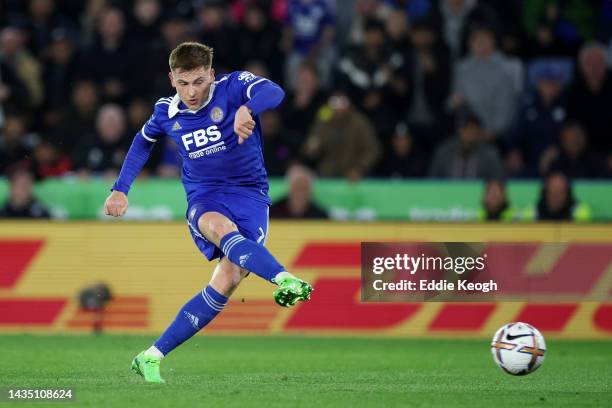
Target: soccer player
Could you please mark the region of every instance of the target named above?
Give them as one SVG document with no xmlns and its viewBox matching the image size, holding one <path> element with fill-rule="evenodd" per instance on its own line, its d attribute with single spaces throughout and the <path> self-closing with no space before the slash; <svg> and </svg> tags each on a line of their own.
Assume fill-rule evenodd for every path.
<svg viewBox="0 0 612 408">
<path fill-rule="evenodd" d="M 195 244 L 208 260 L 220 258 L 208 285 L 183 306 L 173 322 L 152 346 L 135 357 L 131 367 L 148 382 L 159 383 L 165 382 L 160 375 L 160 362 L 164 356 L 202 329 L 219 314 L 242 279 L 251 272 L 277 285 L 273 297 L 279 305 L 287 307 L 310 298 L 312 286 L 290 274 L 270 253 L 264 246 L 267 235 L 270 199 L 262 149 L 263 139 L 259 113 L 277 107 L 285 96 L 283 90 L 273 82 L 244 71 L 225 75 L 215 81 L 215 72 L 212 67 L 213 49 L 205 45 L 193 42 L 179 44 L 171 53 L 169 59 L 169 77 L 177 95 L 157 100 L 151 117 L 136 135 L 126 157 L 120 173 L 105 204 L 105 214 L 117 217 L 124 215 L 128 206 L 127 195 L 131 185 L 147 160 L 155 143 L 165 135 L 175 141 L 182 157 L 182 179 L 188 202 L 187 223 Z"/>
</svg>

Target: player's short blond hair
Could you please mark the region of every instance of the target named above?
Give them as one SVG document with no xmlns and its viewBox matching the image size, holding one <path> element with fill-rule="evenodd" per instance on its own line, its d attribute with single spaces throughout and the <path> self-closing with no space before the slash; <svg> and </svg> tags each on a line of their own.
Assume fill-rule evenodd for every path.
<svg viewBox="0 0 612 408">
<path fill-rule="evenodd" d="M 170 54 L 169 59 L 169 66 L 172 71 L 179 68 L 188 71 L 195 69 L 201 66 L 208 70 L 212 65 L 213 53 L 213 48 L 197 42 L 183 42 L 176 47 Z"/>
</svg>

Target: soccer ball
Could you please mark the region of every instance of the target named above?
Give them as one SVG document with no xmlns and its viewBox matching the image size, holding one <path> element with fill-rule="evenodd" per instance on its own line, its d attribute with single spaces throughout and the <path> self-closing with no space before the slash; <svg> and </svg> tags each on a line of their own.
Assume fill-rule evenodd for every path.
<svg viewBox="0 0 612 408">
<path fill-rule="evenodd" d="M 538 369 L 544 360 L 546 349 L 545 340 L 541 333 L 534 327 L 526 323 L 518 322 L 506 324 L 497 331 L 492 339 L 491 348 L 492 355 L 495 362 L 502 370 L 511 375 L 526 375 Z"/>
</svg>

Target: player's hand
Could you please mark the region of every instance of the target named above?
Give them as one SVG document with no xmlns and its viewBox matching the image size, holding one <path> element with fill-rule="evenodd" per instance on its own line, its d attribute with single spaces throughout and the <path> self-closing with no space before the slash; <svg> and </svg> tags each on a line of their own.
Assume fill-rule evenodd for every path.
<svg viewBox="0 0 612 408">
<path fill-rule="evenodd" d="M 124 192 L 114 190 L 109 196 L 106 200 L 104 206 L 104 210 L 105 214 L 110 216 L 117 217 L 123 216 L 126 212 L 128 207 L 128 198 Z"/>
<path fill-rule="evenodd" d="M 235 115 L 234 126 L 234 131 L 239 137 L 238 143 L 241 144 L 252 134 L 255 127 L 255 123 L 248 108 L 244 105 L 237 110 Z"/>
</svg>

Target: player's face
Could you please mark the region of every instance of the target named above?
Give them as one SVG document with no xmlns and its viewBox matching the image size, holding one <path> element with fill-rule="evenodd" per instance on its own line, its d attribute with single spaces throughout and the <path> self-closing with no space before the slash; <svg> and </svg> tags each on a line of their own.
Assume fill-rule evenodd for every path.
<svg viewBox="0 0 612 408">
<path fill-rule="evenodd" d="M 201 66 L 193 70 L 187 71 L 180 68 L 170 72 L 169 75 L 172 85 L 176 90 L 182 102 L 190 109 L 194 110 L 199 108 L 205 101 L 208 97 L 211 84 L 214 82 L 214 69 Z"/>
</svg>

